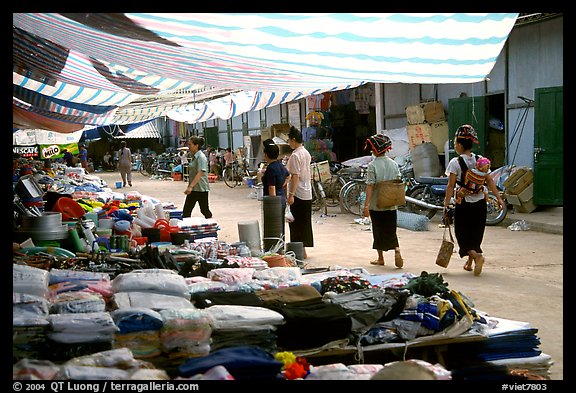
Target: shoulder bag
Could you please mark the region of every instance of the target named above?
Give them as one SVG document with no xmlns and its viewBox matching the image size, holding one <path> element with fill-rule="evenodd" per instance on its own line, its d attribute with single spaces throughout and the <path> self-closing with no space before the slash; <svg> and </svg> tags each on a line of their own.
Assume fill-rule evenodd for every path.
<svg viewBox="0 0 576 393">
<path fill-rule="evenodd" d="M 374 192 L 376 193 L 377 201 L 376 205 L 379 209 L 394 206 L 405 205 L 405 187 L 404 182 L 400 179 L 395 179 L 393 180 L 377 182 L 375 183 Z"/>
<path fill-rule="evenodd" d="M 447 223 L 444 229 L 443 239 L 436 259 L 436 264 L 442 267 L 446 268 L 448 265 L 454 249 L 454 241 L 450 225 L 451 224 Z M 449 237 L 448 239 L 445 232 L 448 232 Z"/>
</svg>

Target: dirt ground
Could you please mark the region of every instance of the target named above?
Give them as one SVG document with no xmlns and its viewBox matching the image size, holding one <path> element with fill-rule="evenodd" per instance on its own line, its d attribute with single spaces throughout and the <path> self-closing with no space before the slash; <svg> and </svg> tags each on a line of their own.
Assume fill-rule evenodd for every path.
<svg viewBox="0 0 576 393">
<path fill-rule="evenodd" d="M 483 244 L 486 260 L 482 274 L 478 277 L 462 269 L 463 261 L 455 253 L 448 268 L 443 268 L 435 264 L 435 258 L 442 239 L 443 229 L 438 227 L 439 215 L 431 220 L 426 231 L 415 231 L 399 228 L 398 234 L 404 262 L 403 271 L 419 275 L 423 270 L 432 273 L 440 272 L 450 288 L 461 292 L 474 302 L 475 308 L 495 317 L 527 322 L 537 330 L 541 343 L 539 349 L 552 357 L 551 380 L 563 380 L 563 235 L 531 231 L 512 231 L 504 226 L 487 227 Z M 376 253 L 372 248 L 372 233 L 364 226 L 354 222 L 355 216 L 343 213 L 337 208 L 330 208 L 328 217 L 322 217 L 316 212 L 313 217 L 315 247 L 307 249 L 308 257 L 305 262 L 309 267 L 320 267 L 337 265 L 345 267 L 362 267 L 371 273 L 393 273 L 398 271 L 393 264 L 393 250 L 385 254 L 386 266 L 370 266 L 369 261 L 375 259 Z M 232 189 L 220 181 L 211 184 L 210 207 L 219 226 L 218 239 L 232 243 L 239 241 L 238 222 L 258 219 L 262 229 L 262 202 L 250 197 L 254 190 L 244 185 Z M 133 186 L 116 191 L 136 191 L 173 204 L 180 209 L 184 206 L 186 182 L 167 180 L 153 180 L 133 172 Z M 118 172 L 95 173 L 112 188 L 120 176 Z M 191 215 L 202 216 L 197 205 Z"/>
</svg>

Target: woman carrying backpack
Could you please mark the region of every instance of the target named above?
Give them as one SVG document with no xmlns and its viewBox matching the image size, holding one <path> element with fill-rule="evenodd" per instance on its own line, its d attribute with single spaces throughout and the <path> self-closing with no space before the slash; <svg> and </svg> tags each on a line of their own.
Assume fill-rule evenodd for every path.
<svg viewBox="0 0 576 393">
<path fill-rule="evenodd" d="M 459 248 L 460 258 L 469 257 L 463 267 L 467 271 L 473 271 L 476 276 L 481 274 L 485 260 L 481 246 L 485 229 L 487 210 L 486 199 L 481 187 L 473 192 L 466 192 L 460 203 L 455 204 L 454 213 L 454 232 Z M 449 178 L 444 201 L 444 206 L 446 210 L 453 197 L 458 192 L 460 188 L 465 186 L 466 171 L 476 167 L 476 161 L 480 157 L 472 153 L 473 144 L 478 142 L 477 134 L 471 125 L 462 125 L 456 131 L 454 147 L 459 156 L 451 159 L 446 169 L 446 174 Z M 499 204 L 503 209 L 504 203 L 500 196 L 494 181 L 488 174 L 485 178 L 486 186 L 497 198 Z"/>
</svg>

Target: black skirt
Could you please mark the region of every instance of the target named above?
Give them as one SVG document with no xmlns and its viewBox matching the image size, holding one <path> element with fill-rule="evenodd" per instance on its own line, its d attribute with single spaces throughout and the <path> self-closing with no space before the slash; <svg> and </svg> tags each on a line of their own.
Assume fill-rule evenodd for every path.
<svg viewBox="0 0 576 393">
<path fill-rule="evenodd" d="M 373 249 L 384 251 L 394 249 L 399 246 L 397 235 L 397 210 L 389 210 L 379 211 L 369 210 L 372 225 L 373 243 Z"/>
<path fill-rule="evenodd" d="M 469 251 L 473 250 L 478 253 L 482 253 L 481 246 L 485 230 L 487 211 L 487 207 L 485 199 L 473 203 L 467 202 L 463 199 L 461 203 L 455 205 L 454 216 L 454 232 L 459 248 L 459 256 L 462 258 L 467 257 Z"/>
<path fill-rule="evenodd" d="M 304 200 L 294 197 L 294 203 L 290 206 L 290 210 L 294 218 L 293 222 L 289 223 L 290 233 L 290 242 L 302 242 L 304 247 L 314 247 L 314 242 L 312 228 L 312 200 Z"/>
</svg>

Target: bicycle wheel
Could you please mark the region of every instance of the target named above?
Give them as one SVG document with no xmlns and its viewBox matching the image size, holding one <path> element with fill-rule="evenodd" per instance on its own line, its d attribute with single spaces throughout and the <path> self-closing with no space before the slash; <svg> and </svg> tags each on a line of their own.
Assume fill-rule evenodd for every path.
<svg viewBox="0 0 576 393">
<path fill-rule="evenodd" d="M 327 209 L 326 200 L 323 195 L 323 191 L 322 186 L 319 182 L 312 180 L 312 192 L 313 196 L 312 203 L 312 211 L 318 211 L 323 210 L 323 214 L 327 215 Z"/>
<path fill-rule="evenodd" d="M 332 175 L 330 179 L 323 183 L 323 187 L 325 191 L 326 195 L 325 202 L 327 206 L 332 207 L 338 206 L 340 202 L 340 191 L 346 182 L 343 178 L 337 175 Z"/>
<path fill-rule="evenodd" d="M 223 171 L 223 178 L 225 183 L 228 187 L 232 188 L 236 187 L 237 183 L 236 175 L 233 167 L 225 167 Z"/>
<path fill-rule="evenodd" d="M 496 196 L 490 192 L 489 195 L 488 193 L 489 198 L 487 202 L 487 212 L 486 225 L 494 226 L 498 224 L 503 221 L 507 214 L 508 210 L 507 204 L 505 203 L 503 208 L 501 209 L 498 203 L 498 200 Z"/>
<path fill-rule="evenodd" d="M 141 164 L 139 171 L 142 175 L 147 177 L 151 175 L 151 167 L 150 169 L 151 161 L 149 160 L 144 160 Z"/>
<path fill-rule="evenodd" d="M 319 211 L 321 207 L 321 203 L 318 191 L 317 190 L 316 185 L 314 181 L 312 181 L 312 211 Z"/>
<path fill-rule="evenodd" d="M 355 180 L 345 191 L 343 195 L 343 201 L 345 209 L 352 214 L 362 217 L 364 205 L 366 197 L 366 183 L 362 180 Z"/>
</svg>

